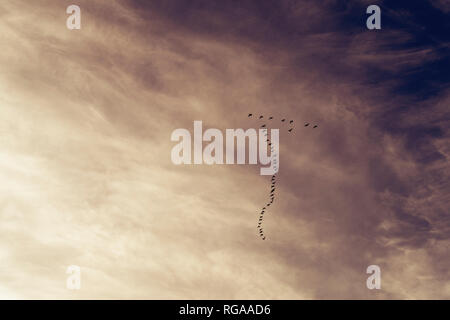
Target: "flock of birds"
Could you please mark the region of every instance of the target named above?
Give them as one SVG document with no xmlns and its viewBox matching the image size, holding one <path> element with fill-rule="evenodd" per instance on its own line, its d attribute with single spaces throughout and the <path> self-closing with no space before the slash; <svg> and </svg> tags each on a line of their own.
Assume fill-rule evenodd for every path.
<svg viewBox="0 0 450 320">
<path fill-rule="evenodd" d="M 258 222 L 257 227 L 259 234 L 262 240 L 266 239 L 262 225 L 264 218 L 264 214 L 268 209 L 273 202 L 275 198 L 276 182 L 276 173 L 271 178 L 270 192 L 269 196 L 269 200 L 262 209 L 260 213 Z M 261 128 L 265 128 L 265 133 L 266 141 L 271 148 L 271 156 L 277 156 L 272 153 L 274 152 L 272 144 L 267 134 L 267 125 L 262 123 Z M 289 124 L 292 126 L 287 130 L 290 133 L 294 130 L 294 120 L 289 120 Z M 265 117 L 261 114 L 257 120 L 261 120 Z M 287 123 L 285 118 L 281 119 L 281 123 Z M 253 113 L 249 113 L 247 118 L 253 117 Z M 303 127 L 308 127 L 311 123 L 305 123 Z M 273 120 L 273 116 L 269 116 L 267 120 Z M 319 125 L 313 125 L 313 128 L 317 128 Z M 276 167 L 279 164 L 274 163 Z"/>
</svg>

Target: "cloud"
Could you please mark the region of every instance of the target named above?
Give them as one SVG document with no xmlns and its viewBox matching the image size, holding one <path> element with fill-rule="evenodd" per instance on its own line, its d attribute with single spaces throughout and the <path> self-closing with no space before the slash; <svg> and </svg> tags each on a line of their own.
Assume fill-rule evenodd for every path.
<svg viewBox="0 0 450 320">
<path fill-rule="evenodd" d="M 0 5 L 2 36 L 0 91 L 1 110 L 0 125 L 0 213 L 4 238 L 0 250 L 7 272 L 0 278 L 2 298 L 206 298 L 220 299 L 439 298 L 448 296 L 448 259 L 444 253 L 449 241 L 448 198 L 448 78 L 446 74 L 448 37 L 435 22 L 445 25 L 445 10 L 439 11 L 436 2 L 423 4 L 420 9 L 435 15 L 434 23 L 403 4 L 382 4 L 382 30 L 374 32 L 365 29 L 365 3 L 329 1 L 224 2 L 214 1 L 95 1 L 78 1 L 82 11 L 82 30 L 70 31 L 65 28 L 67 2 L 48 0 L 38 4 L 21 1 Z M 260 241 L 256 231 L 258 212 L 267 197 L 269 181 L 259 175 L 257 166 L 175 166 L 170 162 L 171 132 L 177 128 L 192 129 L 193 120 L 202 120 L 205 128 L 249 128 L 260 124 L 247 118 L 248 112 L 295 119 L 295 135 L 281 131 L 280 169 L 275 203 L 265 218 L 266 242 Z M 74 263 L 82 268 L 82 290 L 75 292 L 65 289 L 66 267 Z M 377 263 L 382 269 L 382 291 L 374 292 L 366 289 L 366 267 Z M 318 129 L 301 127 L 303 122 L 318 123 Z"/>
</svg>

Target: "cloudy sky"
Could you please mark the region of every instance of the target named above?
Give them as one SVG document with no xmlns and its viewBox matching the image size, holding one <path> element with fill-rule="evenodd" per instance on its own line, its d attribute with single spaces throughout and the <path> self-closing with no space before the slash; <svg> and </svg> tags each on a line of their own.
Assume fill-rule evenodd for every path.
<svg viewBox="0 0 450 320">
<path fill-rule="evenodd" d="M 0 298 L 79 299 L 421 299 L 450 297 L 449 135 L 450 73 L 450 3 L 445 0 L 415 1 L 324 1 L 290 0 L 266 1 L 58 0 L 17 0 L 0 2 Z M 272 128 L 280 128 L 280 164 L 275 201 L 264 218 L 265 241 L 260 240 L 256 227 L 259 211 L 268 198 L 270 177 L 259 175 L 259 165 L 175 166 L 171 160 L 171 132 L 178 127 L 192 130 L 193 120 L 202 120 L 204 128 L 253 128 L 261 123 L 246 117 L 248 113 L 275 117 Z M 381 6 L 382 30 L 366 29 L 366 7 L 372 3 Z M 382 290 L 366 289 L 366 267 L 375 264 L 381 267 Z M 66 29 L 66 8 L 73 3 L 81 7 L 81 30 Z M 71 265 L 81 266 L 81 290 L 66 289 L 66 268 Z M 290 135 L 277 119 L 284 117 L 295 120 L 295 131 Z M 304 122 L 320 125 L 315 129 L 302 127 Z"/>
</svg>

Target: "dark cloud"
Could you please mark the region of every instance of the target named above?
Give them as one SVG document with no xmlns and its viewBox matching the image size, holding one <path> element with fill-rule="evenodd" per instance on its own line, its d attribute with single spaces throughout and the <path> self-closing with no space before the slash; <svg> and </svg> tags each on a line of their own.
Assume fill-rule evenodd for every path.
<svg viewBox="0 0 450 320">
<path fill-rule="evenodd" d="M 66 265 L 76 255 L 76 262 L 85 265 L 91 283 L 81 297 L 184 298 L 441 298 L 449 295 L 449 166 L 449 11 L 444 1 L 381 1 L 382 30 L 368 31 L 365 26 L 367 1 L 146 1 L 136 0 L 81 2 L 83 21 L 82 32 L 68 32 L 64 27 L 64 4 L 49 0 L 40 6 L 23 1 L 0 5 L 4 35 L 0 60 L 5 67 L 0 82 L 10 90 L 3 95 L 5 117 L 0 119 L 3 190 L 13 203 L 0 212 L 9 221 L 1 228 L 10 242 L 2 245 L 14 258 L 8 266 L 15 283 L 26 282 L 27 277 L 37 277 L 59 294 L 64 291 L 52 275 L 49 256 Z M 267 240 L 262 244 L 255 232 L 259 206 L 266 201 L 268 182 L 250 166 L 174 166 L 170 161 L 170 133 L 178 127 L 191 128 L 193 120 L 204 120 L 204 127 L 231 128 L 255 126 L 247 117 L 248 113 L 294 118 L 295 134 L 281 133 L 280 168 L 274 205 L 264 218 Z M 365 288 L 366 268 L 373 263 L 382 267 L 383 289 L 378 294 Z M 42 257 L 34 253 L 29 261 L 48 268 L 43 276 L 33 268 L 18 265 L 27 259 L 17 253 L 35 240 L 37 249 L 49 251 Z M 9 282 L 3 290 L 10 295 L 40 297 L 37 292 Z M 320 125 L 316 129 L 301 127 L 303 122 Z M 35 19 L 38 12 L 52 19 Z"/>
</svg>

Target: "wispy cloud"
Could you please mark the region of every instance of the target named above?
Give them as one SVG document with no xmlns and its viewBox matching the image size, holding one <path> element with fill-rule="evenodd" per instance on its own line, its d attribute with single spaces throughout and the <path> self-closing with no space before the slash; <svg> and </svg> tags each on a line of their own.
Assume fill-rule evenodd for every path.
<svg viewBox="0 0 450 320">
<path fill-rule="evenodd" d="M 417 33 L 419 24 L 413 10 L 383 6 L 387 13 L 381 32 L 366 31 L 364 2 L 313 1 L 239 2 L 205 1 L 77 1 L 82 10 L 82 30 L 70 31 L 65 28 L 65 9 L 71 1 L 46 0 L 38 2 L 17 1 L 0 4 L 0 65 L 0 179 L 1 255 L 0 296 L 7 298 L 288 298 L 440 298 L 450 296 L 447 249 L 449 243 L 448 194 L 448 122 L 449 82 L 443 68 L 448 61 L 448 37 L 438 32 Z M 252 166 L 175 166 L 170 162 L 171 132 L 178 127 L 191 128 L 193 120 L 203 120 L 204 125 L 223 129 L 255 126 L 245 117 L 249 112 L 292 117 L 299 125 L 294 136 L 282 135 L 276 200 L 264 224 L 270 240 L 262 242 L 257 235 L 255 222 L 262 202 L 266 201 L 268 182 Z M 369 264 L 381 265 L 383 289 L 375 293 L 365 288 L 366 269 Z M 65 269 L 73 263 L 82 267 L 82 290 L 67 291 Z M 447 13 L 442 1 L 423 4 L 441 20 Z M 321 124 L 315 131 L 300 127 L 303 121 Z"/>
</svg>

